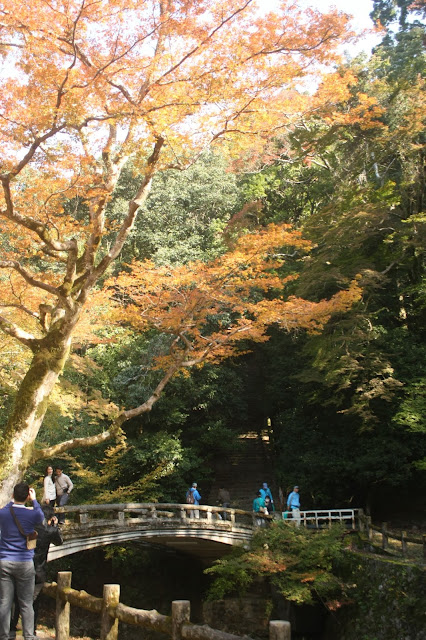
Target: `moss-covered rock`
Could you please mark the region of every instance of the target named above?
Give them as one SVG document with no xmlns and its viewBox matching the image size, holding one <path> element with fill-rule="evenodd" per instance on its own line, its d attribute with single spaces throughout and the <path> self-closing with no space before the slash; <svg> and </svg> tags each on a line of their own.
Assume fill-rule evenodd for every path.
<svg viewBox="0 0 426 640">
<path fill-rule="evenodd" d="M 346 566 L 342 567 L 345 577 L 350 574 L 353 583 L 353 604 L 342 608 L 329 617 L 324 640 L 426 640 L 426 568 L 397 561 L 351 553 Z"/>
</svg>

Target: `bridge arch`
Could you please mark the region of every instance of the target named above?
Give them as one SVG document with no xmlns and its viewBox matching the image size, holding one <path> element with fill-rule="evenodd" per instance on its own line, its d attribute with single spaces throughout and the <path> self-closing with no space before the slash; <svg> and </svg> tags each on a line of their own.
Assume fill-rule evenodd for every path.
<svg viewBox="0 0 426 640">
<path fill-rule="evenodd" d="M 96 547 L 131 541 L 140 541 L 193 554 L 206 559 L 213 559 L 225 554 L 235 545 L 247 543 L 251 538 L 253 531 L 253 513 L 235 509 L 224 509 L 219 507 L 170 504 L 133 503 L 131 504 L 97 505 L 87 505 L 63 508 L 68 523 L 64 528 L 64 544 L 60 546 L 51 546 L 48 557 L 49 561 Z"/>
<path fill-rule="evenodd" d="M 49 561 L 96 547 L 131 541 L 141 541 L 151 545 L 167 547 L 196 555 L 209 561 L 225 554 L 235 545 L 243 545 L 249 542 L 256 527 L 256 519 L 262 515 L 237 509 L 227 509 L 212 506 L 163 503 L 131 503 L 126 504 L 85 505 L 58 509 L 66 514 L 67 524 L 64 530 L 64 545 L 56 547 L 51 545 L 48 557 Z M 305 511 L 300 513 L 300 524 L 316 529 L 331 525 L 333 521 L 343 522 L 353 530 L 356 526 L 361 509 L 332 509 L 326 510 Z"/>
</svg>

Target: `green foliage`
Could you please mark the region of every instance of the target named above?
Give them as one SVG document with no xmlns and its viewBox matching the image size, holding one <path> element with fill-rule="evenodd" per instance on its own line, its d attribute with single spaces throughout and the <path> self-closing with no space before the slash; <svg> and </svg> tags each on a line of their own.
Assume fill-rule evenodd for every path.
<svg viewBox="0 0 426 640">
<path fill-rule="evenodd" d="M 412 380 L 405 390 L 404 397 L 400 405 L 398 410 L 393 419 L 395 423 L 401 426 L 407 427 L 410 431 L 418 433 L 426 433 L 426 424 L 425 420 L 426 412 L 426 378 L 416 380 Z"/>
<path fill-rule="evenodd" d="M 384 423 L 369 431 L 360 432 L 356 422 L 324 408 L 321 417 L 315 415 L 317 405 L 312 410 L 283 412 L 275 418 L 277 457 L 277 464 L 280 484 L 286 489 L 296 482 L 302 486 L 301 497 L 303 508 L 326 508 L 332 505 L 336 507 L 344 505 L 353 506 L 364 505 L 380 487 L 386 486 L 396 488 L 407 484 L 414 471 L 413 466 L 424 451 L 414 434 L 407 434 L 400 428 L 392 428 Z"/>
<path fill-rule="evenodd" d="M 234 592 L 243 593 L 258 579 L 268 579 L 285 598 L 298 604 L 313 604 L 318 598 L 322 601 L 344 597 L 345 586 L 335 573 L 334 568 L 336 562 L 341 558 L 345 545 L 343 529 L 337 526 L 323 531 L 313 531 L 303 528 L 296 528 L 282 521 L 273 523 L 267 528 L 258 530 L 254 535 L 249 549 L 238 548 L 228 556 L 219 560 L 205 572 L 215 578 L 209 592 L 209 599 L 219 599 Z"/>
<path fill-rule="evenodd" d="M 265 201 L 264 220 L 290 220 L 300 225 L 305 236 L 312 240 L 315 248 L 306 259 L 296 255 L 286 268 L 299 273 L 291 292 L 316 300 L 331 296 L 359 273 L 364 298 L 347 314 L 332 319 L 320 335 L 287 337 L 272 329 L 270 343 L 258 347 L 254 356 L 262 377 L 261 396 L 257 401 L 263 417 L 271 416 L 278 481 L 285 490 L 296 482 L 305 488 L 301 498 L 305 507 L 369 503 L 386 487 L 395 489 L 413 481 L 419 468 L 424 468 L 426 445 L 424 435 L 424 319 L 425 301 L 424 268 L 425 225 L 423 209 L 424 197 L 424 136 L 421 75 L 425 72 L 424 27 L 414 22 L 410 27 L 384 39 L 369 62 L 362 58 L 351 62 L 349 69 L 358 77 L 350 100 L 337 107 L 338 114 L 347 112 L 356 105 L 358 91 L 375 99 L 382 110 L 376 126 L 365 128 L 358 123 L 341 125 L 324 121 L 319 114 L 307 119 L 282 142 L 282 157 L 275 166 L 250 178 L 245 189 Z M 384 11 L 408 3 L 378 2 Z"/>
<path fill-rule="evenodd" d="M 169 392 L 160 399 L 148 416 L 125 423 L 124 438 L 114 444 L 79 450 L 61 459 L 76 481 L 76 499 L 80 502 L 100 502 L 151 501 L 178 502 L 182 500 L 189 483 L 197 479 L 206 500 L 214 459 L 225 456 L 237 446 L 238 431 L 247 420 L 247 408 L 241 371 L 230 362 L 222 366 L 207 366 L 188 375 L 178 376 L 170 383 Z M 39 436 L 39 446 L 60 442 L 65 438 L 80 437 L 97 433 L 104 423 L 106 429 L 118 406 L 131 406 L 139 404 L 151 395 L 162 373 L 153 368 L 153 360 L 165 347 L 166 337 L 154 332 L 137 336 L 122 330 L 115 336 L 114 330 L 105 333 L 103 342 L 86 350 L 84 356 L 73 355 L 65 370 L 60 389 L 54 398 Z M 41 460 L 31 471 L 31 476 L 38 484 L 46 463 Z"/>
<path fill-rule="evenodd" d="M 182 264 L 190 261 L 211 259 L 224 251 L 224 246 L 222 233 L 228 221 L 242 203 L 237 186 L 235 174 L 228 171 L 224 158 L 212 152 L 205 152 L 193 166 L 183 172 L 173 169 L 155 175 L 152 189 L 143 212 L 138 217 L 127 246 L 122 255 L 122 261 L 129 262 L 134 258 L 141 260 L 149 258 L 157 264 Z M 137 183 L 137 178 L 133 177 L 130 166 L 118 186 L 111 206 L 115 219 L 122 219 L 129 197 Z"/>
<path fill-rule="evenodd" d="M 213 600 L 223 599 L 226 595 L 230 595 L 236 592 L 239 594 L 244 594 L 252 584 L 255 578 L 252 570 L 250 564 L 246 562 L 246 553 L 241 547 L 237 547 L 227 556 L 221 560 L 217 560 L 213 566 L 205 570 L 205 573 L 214 576 L 214 580 L 209 589 L 208 595 L 208 599 Z"/>
<path fill-rule="evenodd" d="M 330 180 L 324 180 L 324 175 L 329 173 L 325 167 L 300 163 L 291 161 L 284 157 L 275 164 L 258 173 L 246 176 L 242 182 L 244 195 L 247 200 L 262 200 L 262 209 L 258 220 L 278 223 L 285 221 L 298 226 L 308 217 L 317 211 L 329 201 L 333 188 Z"/>
<path fill-rule="evenodd" d="M 336 637 L 344 637 L 348 640 L 395 640 L 395 638 L 421 638 L 425 629 L 426 615 L 425 577 L 423 568 L 389 560 L 347 553 L 339 564 L 338 573 L 345 581 L 350 581 L 353 586 L 351 590 L 351 605 L 335 612 L 332 620 L 333 626 L 336 625 Z"/>
<path fill-rule="evenodd" d="M 424 5 L 420 2 L 412 2 L 412 0 L 373 0 L 373 10 L 369 16 L 376 22 L 386 27 L 392 27 L 392 23 L 398 21 L 401 28 L 405 29 L 411 25 L 408 21 L 410 12 L 416 15 L 423 14 L 424 16 L 425 10 Z"/>
</svg>

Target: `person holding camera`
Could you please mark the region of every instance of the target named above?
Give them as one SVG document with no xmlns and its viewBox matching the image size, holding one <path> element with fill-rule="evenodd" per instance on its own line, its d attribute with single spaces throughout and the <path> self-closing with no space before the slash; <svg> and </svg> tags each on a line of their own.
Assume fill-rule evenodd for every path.
<svg viewBox="0 0 426 640">
<path fill-rule="evenodd" d="M 59 507 L 64 506 L 68 503 L 69 497 L 74 485 L 69 477 L 65 474 L 63 472 L 61 467 L 57 466 L 55 470 L 56 505 Z M 59 520 L 58 524 L 64 524 L 64 514 L 59 514 Z"/>
<path fill-rule="evenodd" d="M 13 501 L 0 510 L 0 527 L 1 531 L 0 546 L 0 640 L 8 640 L 10 625 L 11 611 L 15 593 L 19 602 L 21 612 L 24 640 L 34 640 L 34 621 L 33 598 L 35 582 L 35 572 L 33 560 L 34 554 L 34 549 L 27 546 L 27 536 L 32 533 L 37 525 L 43 522 L 44 516 L 42 509 L 36 499 L 35 491 L 26 483 L 18 483 L 13 489 Z M 24 505 L 28 500 L 32 502 L 32 508 L 28 508 Z"/>
<path fill-rule="evenodd" d="M 58 520 L 54 513 L 53 507 L 45 504 L 41 507 L 44 514 L 44 518 L 43 522 L 36 525 L 35 529 L 38 535 L 33 560 L 35 572 L 35 582 L 33 598 L 34 622 L 34 636 L 36 636 L 36 630 L 39 607 L 39 597 L 47 577 L 47 560 L 50 544 L 57 546 L 63 544 L 63 540 L 61 532 L 58 526 Z M 15 605 L 10 624 L 9 640 L 16 638 L 17 630 L 17 625 L 20 614 L 20 605 L 15 592 Z"/>
</svg>

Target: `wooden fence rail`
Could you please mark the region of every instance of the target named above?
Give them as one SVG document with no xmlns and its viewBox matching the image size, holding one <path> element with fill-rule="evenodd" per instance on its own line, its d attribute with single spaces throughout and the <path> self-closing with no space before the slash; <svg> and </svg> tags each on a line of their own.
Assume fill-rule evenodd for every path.
<svg viewBox="0 0 426 640">
<path fill-rule="evenodd" d="M 360 514 L 359 517 L 360 525 L 360 529 L 364 531 L 364 529 L 369 540 L 373 539 L 374 532 L 381 534 L 382 539 L 381 543 L 384 550 L 389 549 L 389 540 L 393 540 L 401 543 L 401 552 L 404 557 L 407 553 L 407 543 L 416 544 L 422 547 L 422 554 L 423 562 L 426 562 L 426 535 L 423 534 L 422 537 L 410 536 L 406 534 L 408 533 L 402 530 L 400 534 L 394 533 L 388 530 L 388 524 L 384 521 L 380 527 L 372 524 L 371 517 Z"/>
<path fill-rule="evenodd" d="M 172 640 L 242 640 L 242 637 L 218 630 L 205 625 L 199 625 L 190 622 L 190 601 L 184 600 L 172 601 L 171 617 L 161 614 L 154 610 L 149 611 L 130 607 L 119 602 L 120 594 L 120 585 L 113 584 L 104 586 L 102 599 L 83 592 L 71 588 L 72 572 L 58 572 L 58 583 L 45 584 L 43 590 L 45 594 L 56 599 L 56 640 L 68 640 L 70 633 L 70 605 L 76 606 L 100 615 L 100 640 L 118 640 L 118 622 L 139 626 L 169 635 Z M 269 622 L 269 640 L 291 640 L 291 626 L 289 622 L 280 620 Z M 244 640 L 252 640 L 247 636 L 243 636 Z"/>
</svg>

